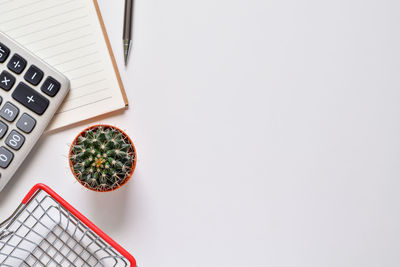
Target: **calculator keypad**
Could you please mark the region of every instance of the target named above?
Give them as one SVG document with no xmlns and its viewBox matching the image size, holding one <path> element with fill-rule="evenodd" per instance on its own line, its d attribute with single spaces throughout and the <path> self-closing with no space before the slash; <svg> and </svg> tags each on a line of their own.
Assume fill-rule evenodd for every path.
<svg viewBox="0 0 400 267">
<path fill-rule="evenodd" d="M 0 43 L 0 63 L 6 62 L 5 61 L 8 57 L 10 53 L 10 52 L 9 48 L 4 45 L 5 44 Z"/>
<path fill-rule="evenodd" d="M 18 115 L 19 111 L 19 109 L 15 106 L 9 102 L 8 102 L 1 108 L 0 112 L 0 116 L 6 120 L 10 122 L 13 122 Z"/>
<path fill-rule="evenodd" d="M 10 60 L 7 66 L 10 70 L 17 74 L 21 74 L 24 70 L 27 64 L 26 60 L 24 58 L 17 54 L 14 54 L 12 58 Z"/>
<path fill-rule="evenodd" d="M 70 84 L 67 77 L 66 77 L 6 35 L 0 31 L 0 192 L 20 167 L 27 155 L 44 132 L 48 126 L 52 118 L 70 89 Z"/>
<path fill-rule="evenodd" d="M 20 103 L 32 111 L 39 115 L 43 114 L 47 108 L 49 104 L 49 100 L 44 97 L 39 93 L 24 83 L 20 82 L 12 94 L 12 97 Z"/>
</svg>

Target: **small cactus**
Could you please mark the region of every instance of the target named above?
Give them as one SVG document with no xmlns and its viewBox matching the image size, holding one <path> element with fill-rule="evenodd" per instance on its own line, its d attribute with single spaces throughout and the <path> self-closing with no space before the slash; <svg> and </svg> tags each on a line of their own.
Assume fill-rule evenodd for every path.
<svg viewBox="0 0 400 267">
<path fill-rule="evenodd" d="M 74 175 L 81 184 L 90 189 L 97 191 L 110 191 L 121 187 L 131 176 L 135 168 L 136 155 L 134 147 L 131 141 L 127 135 L 119 129 L 112 126 L 104 125 L 90 127 L 79 134 L 71 146 L 69 157 L 71 169 Z"/>
</svg>

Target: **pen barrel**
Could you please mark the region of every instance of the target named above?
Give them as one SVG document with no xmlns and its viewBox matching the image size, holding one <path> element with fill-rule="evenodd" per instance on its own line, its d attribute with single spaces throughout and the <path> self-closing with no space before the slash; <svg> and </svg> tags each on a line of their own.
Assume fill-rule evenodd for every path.
<svg viewBox="0 0 400 267">
<path fill-rule="evenodd" d="M 133 0 L 125 0 L 125 10 L 124 21 L 123 38 L 124 40 L 128 39 L 129 41 L 131 38 L 132 19 L 133 7 Z"/>
</svg>

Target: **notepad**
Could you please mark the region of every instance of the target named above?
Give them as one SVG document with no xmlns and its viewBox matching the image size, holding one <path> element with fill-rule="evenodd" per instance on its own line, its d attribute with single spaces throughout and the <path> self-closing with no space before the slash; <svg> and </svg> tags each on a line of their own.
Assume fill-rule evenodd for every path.
<svg viewBox="0 0 400 267">
<path fill-rule="evenodd" d="M 93 0 L 0 0 L 0 30 L 16 40 L 51 65 L 67 76 L 71 82 L 71 91 L 58 111 L 48 129 L 53 130 L 123 109 L 127 107 L 128 102 L 105 30 L 97 2 Z"/>
</svg>

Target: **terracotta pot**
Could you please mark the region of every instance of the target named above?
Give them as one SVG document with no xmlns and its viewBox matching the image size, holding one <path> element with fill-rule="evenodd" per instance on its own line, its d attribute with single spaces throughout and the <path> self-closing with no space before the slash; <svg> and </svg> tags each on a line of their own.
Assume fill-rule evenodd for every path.
<svg viewBox="0 0 400 267">
<path fill-rule="evenodd" d="M 129 181 L 133 174 L 136 166 L 137 156 L 136 150 L 133 142 L 131 139 L 124 131 L 117 127 L 111 125 L 103 124 L 96 124 L 85 129 L 78 134 L 73 141 L 70 148 L 68 157 L 70 169 L 76 180 L 87 189 L 97 192 L 108 192 L 116 190 L 120 188 L 126 184 Z M 101 126 L 105 129 L 107 129 L 111 128 L 120 131 L 124 136 L 130 143 L 132 146 L 135 157 L 132 164 L 130 173 L 129 174 L 121 184 L 117 187 L 112 189 L 106 190 L 97 190 L 88 186 L 80 180 L 75 172 L 74 173 L 73 167 L 73 163 L 71 160 L 71 155 L 73 154 L 72 150 L 73 146 L 77 143 L 78 138 L 81 136 L 85 136 L 85 133 L 89 130 L 97 128 Z"/>
</svg>

